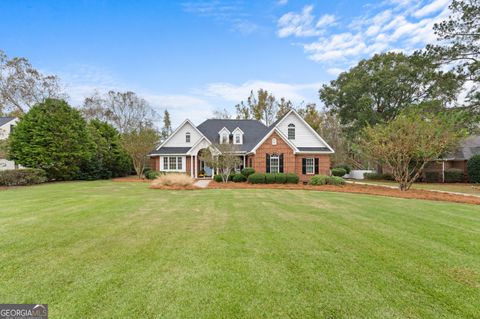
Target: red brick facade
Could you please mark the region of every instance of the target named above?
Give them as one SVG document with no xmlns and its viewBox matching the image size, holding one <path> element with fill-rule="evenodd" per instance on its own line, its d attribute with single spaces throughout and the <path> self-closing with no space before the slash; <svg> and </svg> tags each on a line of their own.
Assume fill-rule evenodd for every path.
<svg viewBox="0 0 480 319">
<path fill-rule="evenodd" d="M 318 172 L 320 174 L 330 175 L 330 154 L 294 154 L 292 149 L 275 131 L 256 151 L 256 155 L 252 155 L 247 158 L 247 166 L 250 162 L 251 157 L 252 166 L 256 172 L 266 172 L 266 160 L 267 154 L 283 154 L 283 168 L 285 173 L 296 173 L 302 181 L 307 181 L 313 174 L 302 174 L 302 158 L 317 158 L 319 163 Z M 272 145 L 272 139 L 276 138 L 276 145 Z"/>
</svg>

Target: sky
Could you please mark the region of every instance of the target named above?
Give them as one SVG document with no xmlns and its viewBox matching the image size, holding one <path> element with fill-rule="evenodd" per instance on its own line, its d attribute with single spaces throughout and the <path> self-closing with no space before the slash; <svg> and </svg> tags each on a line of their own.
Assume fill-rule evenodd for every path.
<svg viewBox="0 0 480 319">
<path fill-rule="evenodd" d="M 391 51 L 410 52 L 436 40 L 431 26 L 447 17 L 449 0 L 384 0 L 380 1 L 344 0 L 295 1 L 291 0 L 233 1 L 210 0 L 192 1 L 141 1 L 101 0 L 95 1 L 1 0 L 0 5 L 0 47 L 9 57 L 20 56 L 28 58 L 35 67 L 46 74 L 55 74 L 59 76 L 72 105 L 81 106 L 85 98 L 95 91 L 104 92 L 110 90 L 133 91 L 145 99 L 160 113 L 168 109 L 176 126 L 187 118 L 198 124 L 212 115 L 213 111 L 226 109 L 232 113 L 236 104 L 248 97 L 250 90 L 267 89 L 278 98 L 284 97 L 296 103 L 315 103 L 321 107 L 317 92 L 321 85 L 335 79 L 337 75 L 376 53 Z"/>
</svg>

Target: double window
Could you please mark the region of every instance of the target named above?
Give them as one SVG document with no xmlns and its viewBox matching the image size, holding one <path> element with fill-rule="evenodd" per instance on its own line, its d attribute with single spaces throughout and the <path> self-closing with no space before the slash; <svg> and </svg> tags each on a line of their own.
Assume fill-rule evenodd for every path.
<svg viewBox="0 0 480 319">
<path fill-rule="evenodd" d="M 185 136 L 185 139 L 186 143 L 190 143 L 191 139 L 191 136 L 189 132 L 187 132 Z"/>
<path fill-rule="evenodd" d="M 163 157 L 163 170 L 168 171 L 180 171 L 183 169 L 183 165 L 182 157 L 180 156 L 171 156 L 169 157 L 165 156 L 167 157 Z"/>
<path fill-rule="evenodd" d="M 295 125 L 292 123 L 291 122 L 288 126 L 288 139 L 291 140 L 295 140 Z"/>
</svg>

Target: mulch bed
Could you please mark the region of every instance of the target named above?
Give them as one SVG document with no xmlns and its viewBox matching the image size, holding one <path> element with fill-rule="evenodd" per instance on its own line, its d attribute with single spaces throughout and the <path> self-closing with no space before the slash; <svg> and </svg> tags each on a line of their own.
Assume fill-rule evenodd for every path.
<svg viewBox="0 0 480 319">
<path fill-rule="evenodd" d="M 151 182 L 151 180 L 138 178 L 139 177 L 128 176 L 130 177 L 125 177 L 113 178 L 112 181 L 117 182 Z"/>
<path fill-rule="evenodd" d="M 405 192 L 395 189 L 378 186 L 360 185 L 348 184 L 341 186 L 335 186 L 329 185 L 317 186 L 298 184 L 259 184 L 237 183 L 230 182 L 228 183 L 218 183 L 213 181 L 209 184 L 208 189 L 275 189 L 298 190 L 326 191 L 333 192 L 339 192 L 363 194 L 376 195 L 401 198 L 420 199 L 461 203 L 480 205 L 480 197 L 465 195 L 459 195 L 443 193 L 433 191 L 412 189 Z"/>
</svg>

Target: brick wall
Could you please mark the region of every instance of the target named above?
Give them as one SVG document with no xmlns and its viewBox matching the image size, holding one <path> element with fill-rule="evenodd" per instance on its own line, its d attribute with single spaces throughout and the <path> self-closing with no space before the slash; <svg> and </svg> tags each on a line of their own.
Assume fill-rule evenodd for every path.
<svg viewBox="0 0 480 319">
<path fill-rule="evenodd" d="M 296 164 L 296 168 L 295 173 L 299 176 L 300 180 L 304 181 L 308 181 L 309 179 L 312 175 L 302 174 L 302 159 L 305 158 L 318 158 L 319 166 L 318 173 L 321 174 L 326 175 L 330 175 L 330 155 L 328 154 L 322 154 L 318 155 L 314 154 L 298 154 L 296 155 L 295 156 Z"/>
</svg>

